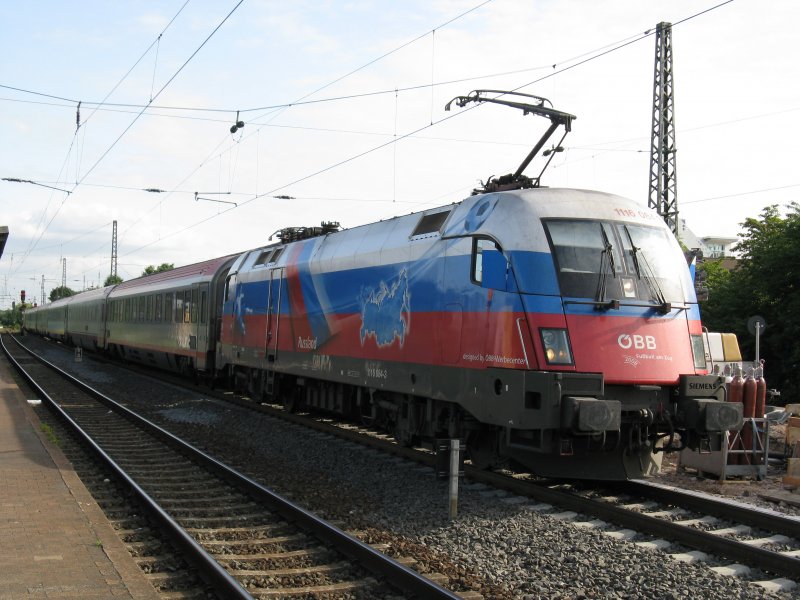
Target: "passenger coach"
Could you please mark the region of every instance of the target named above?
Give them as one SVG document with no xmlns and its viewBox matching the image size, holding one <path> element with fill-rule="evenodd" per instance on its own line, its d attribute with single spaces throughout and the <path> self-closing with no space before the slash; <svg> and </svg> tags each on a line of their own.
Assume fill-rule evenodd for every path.
<svg viewBox="0 0 800 600">
<path fill-rule="evenodd" d="M 218 338 L 219 316 L 216 309 L 222 283 L 234 256 L 227 256 L 127 281 L 115 286 L 108 296 L 107 334 L 106 345 L 108 350 L 128 360 L 186 373 L 199 372 L 213 372 L 215 347 Z"/>
</svg>

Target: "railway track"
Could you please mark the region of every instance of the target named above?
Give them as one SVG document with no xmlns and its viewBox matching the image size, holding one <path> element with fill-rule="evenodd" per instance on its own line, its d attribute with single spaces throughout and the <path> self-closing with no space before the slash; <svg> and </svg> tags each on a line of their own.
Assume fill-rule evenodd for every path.
<svg viewBox="0 0 800 600">
<path fill-rule="evenodd" d="M 179 554 L 220 598 L 277 598 L 284 597 L 455 598 L 459 596 L 228 467 L 51 364 L 33 359 L 23 346 L 7 342 L 4 335 L 3 348 L 11 361 L 40 397 L 104 464 L 103 469 L 113 473 L 116 480 L 147 510 L 150 520 L 169 538 Z M 136 532 L 130 530 L 123 533 L 135 538 Z M 111 515 L 122 520 L 126 515 Z"/>
<path fill-rule="evenodd" d="M 596 530 L 605 535 L 668 555 L 677 561 L 702 562 L 718 573 L 757 583 L 770 592 L 788 592 L 789 597 L 798 597 L 796 584 L 800 565 L 797 555 L 800 545 L 799 520 L 770 511 L 647 482 L 631 482 L 587 488 L 537 481 L 524 474 L 478 471 L 467 465 L 465 471 L 470 482 L 461 486 L 482 495 L 497 496 L 497 502 L 513 504 L 547 518 L 572 523 L 576 527 Z M 282 406 L 263 404 L 228 393 L 219 393 L 218 397 L 240 405 L 343 440 L 348 444 L 355 443 L 433 468 L 436 458 L 432 453 L 398 445 L 388 436 L 352 424 L 340 423 L 330 419 L 286 412 Z M 166 374 L 165 379 L 174 384 L 181 381 Z"/>
<path fill-rule="evenodd" d="M 800 582 L 800 518 L 785 515 L 769 510 L 642 480 L 586 487 L 547 481 L 538 481 L 525 474 L 484 471 L 465 465 L 465 477 L 471 481 L 469 489 L 490 493 L 492 489 L 500 491 L 504 501 L 516 503 L 529 502 L 531 510 L 586 528 L 596 529 L 612 537 L 665 553 L 680 562 L 705 563 L 716 572 L 749 580 L 772 592 L 797 590 Z M 228 400 L 301 425 L 432 467 L 436 465 L 436 456 L 430 452 L 398 445 L 391 437 L 366 428 L 308 415 L 287 413 L 281 406 L 260 404 L 228 394 Z"/>
</svg>

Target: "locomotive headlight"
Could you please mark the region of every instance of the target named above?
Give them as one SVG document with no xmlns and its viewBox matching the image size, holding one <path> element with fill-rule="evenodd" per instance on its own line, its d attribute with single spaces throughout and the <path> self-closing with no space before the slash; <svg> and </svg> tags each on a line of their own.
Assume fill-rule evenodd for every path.
<svg viewBox="0 0 800 600">
<path fill-rule="evenodd" d="M 555 365 L 569 365 L 573 364 L 573 360 L 568 335 L 566 329 L 540 329 L 540 333 L 547 363 Z"/>
<path fill-rule="evenodd" d="M 707 369 L 707 365 L 705 355 L 705 349 L 702 335 L 691 335 L 691 342 L 695 369 Z"/>
</svg>

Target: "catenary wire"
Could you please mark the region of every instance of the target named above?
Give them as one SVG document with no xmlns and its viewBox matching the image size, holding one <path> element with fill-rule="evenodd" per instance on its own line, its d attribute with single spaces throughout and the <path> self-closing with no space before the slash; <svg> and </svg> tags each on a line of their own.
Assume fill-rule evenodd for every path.
<svg viewBox="0 0 800 600">
<path fill-rule="evenodd" d="M 350 161 L 359 158 L 364 155 L 381 148 L 385 146 L 387 144 L 383 144 L 369 151 L 362 153 L 350 158 L 343 161 L 341 161 L 332 166 L 325 169 L 320 170 L 307 176 L 297 180 L 296 181 L 282 186 L 278 188 L 276 188 L 273 191 L 287 187 L 292 184 L 309 178 L 326 171 L 330 169 Z M 558 73 L 553 73 L 555 74 L 551 74 L 546 77 L 539 79 L 519 87 L 519 88 L 516 89 L 521 89 L 548 77 L 552 77 L 553 75 Z M 594 56 L 586 61 L 580 61 L 582 62 L 566 68 L 573 68 L 574 66 L 578 66 L 578 64 L 583 64 L 589 60 L 593 60 L 598 57 L 603 55 L 601 54 L 602 55 Z M 256 197 L 264 197 L 270 195 L 270 192 L 265 192 L 267 193 L 260 194 Z M 413 134 L 415 132 L 412 132 L 412 133 L 398 138 L 398 141 Z M 643 38 L 640 36 L 636 36 L 638 37 L 631 42 L 628 43 L 632 43 Z M 615 47 L 615 49 L 618 49 L 623 46 L 617 46 L 619 47 Z M 568 69 L 563 69 L 558 72 L 562 72 Z M 704 13 L 709 11 L 703 11 L 703 13 L 698 13 L 698 15 Z M 687 20 L 688 20 L 688 18 L 681 21 L 679 22 L 683 22 Z M 464 114 L 464 110 L 462 112 L 457 114 Z M 211 218 L 213 218 L 219 215 L 215 215 Z M 448 117 L 448 119 L 452 118 L 453 117 Z M 447 119 L 443 119 L 441 122 Z M 726 3 L 728 2 L 724 3 L 722 4 L 728 4 Z M 716 5 L 718 6 L 716 7 L 720 6 L 722 5 Z M 255 197 L 252 199 L 256 199 Z M 628 44 L 623 44 L 626 45 Z M 423 129 L 425 128 L 420 128 Z"/>
</svg>

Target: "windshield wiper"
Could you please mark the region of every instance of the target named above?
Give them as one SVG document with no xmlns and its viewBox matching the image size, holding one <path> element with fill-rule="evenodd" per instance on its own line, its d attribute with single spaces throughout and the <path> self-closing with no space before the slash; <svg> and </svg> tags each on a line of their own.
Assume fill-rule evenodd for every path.
<svg viewBox="0 0 800 600">
<path fill-rule="evenodd" d="M 595 297 L 596 304 L 596 308 L 601 309 L 619 308 L 619 301 L 615 300 L 605 301 L 607 275 L 610 268 L 613 277 L 616 277 L 616 271 L 613 253 L 613 247 L 601 223 L 600 227 L 603 239 L 604 248 L 601 252 L 601 262 L 597 289 Z"/>
<path fill-rule="evenodd" d="M 667 301 L 663 292 L 647 259 L 646 254 L 642 251 L 641 256 L 645 272 L 644 278 L 645 283 L 653 299 L 655 299 L 659 306 L 659 311 L 663 314 L 669 313 L 671 309 L 671 304 Z M 631 247 L 630 251 L 637 277 L 642 280 L 642 271 L 638 257 L 640 249 L 634 243 L 630 232 L 627 225 L 623 226 Z"/>
</svg>

